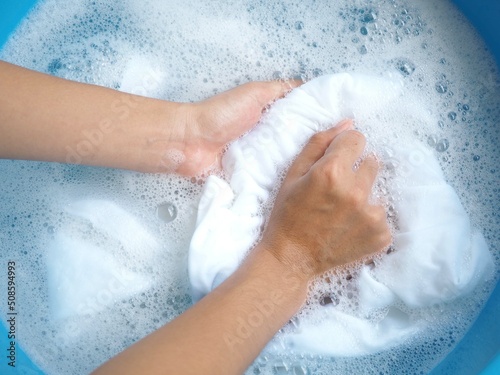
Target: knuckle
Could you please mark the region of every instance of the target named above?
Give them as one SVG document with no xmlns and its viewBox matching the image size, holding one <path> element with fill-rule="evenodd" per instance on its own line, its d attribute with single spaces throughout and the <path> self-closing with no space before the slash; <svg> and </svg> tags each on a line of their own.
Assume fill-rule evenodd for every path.
<svg viewBox="0 0 500 375">
<path fill-rule="evenodd" d="M 336 186 L 340 181 L 341 183 L 340 173 L 339 169 L 336 163 L 325 163 L 325 164 L 312 169 L 312 177 L 314 181 L 323 185 L 327 185 L 329 187 Z"/>
<path fill-rule="evenodd" d="M 310 141 L 309 143 L 316 145 L 324 145 L 329 140 L 327 134 L 324 132 L 317 132 L 319 133 L 315 133 L 310 139 Z"/>
<path fill-rule="evenodd" d="M 369 210 L 367 210 L 366 215 L 367 223 L 369 230 L 373 233 L 382 233 L 388 231 L 388 226 L 387 224 L 385 210 L 380 206 L 371 206 Z"/>
<path fill-rule="evenodd" d="M 347 202 L 355 209 L 359 209 L 365 205 L 366 203 L 366 194 L 361 188 L 357 187 L 353 188 L 348 191 Z"/>
<path fill-rule="evenodd" d="M 386 212 L 384 207 L 382 206 L 372 206 L 372 210 L 373 220 L 378 222 L 381 223 L 386 223 Z"/>
<path fill-rule="evenodd" d="M 377 235 L 375 239 L 374 243 L 376 250 L 381 250 L 391 244 L 392 240 L 392 236 L 389 230 L 387 229 Z"/>
</svg>

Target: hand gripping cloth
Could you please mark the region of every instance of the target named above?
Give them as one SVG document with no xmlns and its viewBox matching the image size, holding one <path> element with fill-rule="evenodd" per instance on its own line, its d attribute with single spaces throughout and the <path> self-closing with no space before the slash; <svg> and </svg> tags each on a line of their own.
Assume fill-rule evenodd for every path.
<svg viewBox="0 0 500 375">
<path fill-rule="evenodd" d="M 308 353 L 338 356 L 356 356 L 374 353 L 387 349 L 425 328 L 426 321 L 410 317 L 408 311 L 448 302 L 468 293 L 492 272 L 493 262 L 482 234 L 472 229 L 467 215 L 452 187 L 446 183 L 440 167 L 431 150 L 417 142 L 405 143 L 394 139 L 377 148 L 384 165 L 393 167 L 393 175 L 387 187 L 387 196 L 391 197 L 397 218 L 392 253 L 385 255 L 374 267 L 364 266 L 354 280 L 357 307 L 349 310 L 331 304 L 317 309 L 300 321 L 299 327 L 281 336 L 282 348 Z M 261 209 L 278 183 L 280 173 L 294 158 L 313 134 L 330 127 L 344 118 L 374 119 L 401 94 L 401 85 L 393 81 L 364 75 L 343 73 L 319 77 L 297 88 L 275 103 L 251 132 L 232 143 L 223 157 L 223 166 L 228 182 L 212 175 L 207 179 L 199 204 L 197 221 L 189 252 L 189 274 L 194 299 L 198 300 L 220 284 L 237 268 L 258 238 L 265 220 Z"/>
</svg>

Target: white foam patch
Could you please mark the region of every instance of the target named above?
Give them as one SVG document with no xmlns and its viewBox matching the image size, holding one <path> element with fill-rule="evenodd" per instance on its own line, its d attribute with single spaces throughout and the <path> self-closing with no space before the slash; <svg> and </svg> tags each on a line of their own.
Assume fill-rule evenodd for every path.
<svg viewBox="0 0 500 375">
<path fill-rule="evenodd" d="M 89 200 L 72 202 L 66 206 L 66 211 L 75 216 L 88 221 L 94 228 L 98 228 L 115 239 L 123 243 L 124 248 L 129 249 L 130 252 L 143 257 L 152 255 L 159 245 L 157 241 L 144 227 L 139 220 L 122 208 L 113 202 L 105 200 L 87 199 Z"/>
<path fill-rule="evenodd" d="M 447 181 L 456 191 L 474 227 L 480 228 L 494 257 L 497 279 L 500 267 L 498 199 L 500 96 L 498 69 L 471 27 L 448 1 L 367 0 L 321 1 L 228 2 L 128 0 L 71 1 L 43 0 L 0 52 L 2 59 L 57 76 L 177 101 L 196 101 L 247 81 L 286 77 L 310 78 L 343 71 L 355 71 L 377 76 L 389 71 L 405 81 L 405 96 L 399 101 L 408 116 L 400 119 L 397 112 L 379 112 L 375 123 L 365 122 L 363 131 L 376 142 L 412 144 L 421 141 L 438 160 Z M 187 266 L 187 251 L 194 226 L 203 178 L 183 179 L 175 177 L 43 163 L 0 161 L 2 208 L 0 215 L 3 263 L 14 258 L 20 266 L 18 302 L 22 309 L 18 328 L 22 347 L 47 374 L 87 373 L 119 351 L 184 311 L 191 303 Z M 432 329 L 385 352 L 355 359 L 279 354 L 261 356 L 247 372 L 253 374 L 372 373 L 375 369 L 389 373 L 426 373 L 457 344 L 479 312 L 495 282 L 478 286 L 473 293 L 454 302 L 429 307 L 420 315 Z M 48 279 L 48 251 L 58 238 L 66 238 L 71 248 L 90 248 L 109 255 L 109 268 L 94 268 L 96 280 L 111 277 L 108 270 L 123 270 L 152 281 L 146 289 L 116 300 L 93 314 L 76 314 L 70 308 L 66 318 L 56 319 L 50 307 L 54 290 Z M 66 206 L 75 202 L 108 201 L 133 217 L 157 246 L 125 248 L 125 241 L 138 242 L 133 235 L 113 236 L 96 217 L 68 214 Z M 323 295 L 334 287 L 325 280 L 317 284 L 310 298 L 347 311 L 356 308 L 356 273 L 337 275 L 334 295 Z M 174 221 L 157 214 L 157 207 L 176 207 Z M 388 125 L 384 134 L 374 134 L 378 123 Z M 106 211 L 91 205 L 85 210 L 105 215 Z M 72 300 L 68 295 L 60 295 L 60 306 Z M 6 305 L 0 304 L 0 315 L 6 317 Z M 376 289 L 382 299 L 387 297 L 381 288 Z M 69 256 L 67 266 L 78 263 Z M 161 78 L 155 81 L 147 77 L 156 74 Z M 301 325 L 301 316 L 290 325 Z M 396 217 L 389 203 L 390 219 Z M 68 275 L 61 261 L 61 275 Z M 362 113 L 354 113 L 361 122 Z M 113 219 L 118 227 L 122 219 Z"/>
<path fill-rule="evenodd" d="M 62 234 L 57 234 L 54 243 L 47 249 L 47 265 L 49 294 L 50 300 L 51 318 L 58 320 L 86 314 L 93 315 L 121 299 L 125 299 L 145 290 L 150 286 L 151 282 L 146 276 L 135 273 L 119 265 L 113 257 L 103 249 L 78 240 L 72 239 Z"/>
</svg>

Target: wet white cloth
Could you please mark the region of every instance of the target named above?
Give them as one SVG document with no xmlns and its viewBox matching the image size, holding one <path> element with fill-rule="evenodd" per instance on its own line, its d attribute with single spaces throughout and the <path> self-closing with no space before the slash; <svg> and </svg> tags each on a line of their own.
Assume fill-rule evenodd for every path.
<svg viewBox="0 0 500 375">
<path fill-rule="evenodd" d="M 322 310 L 318 310 L 308 319 L 303 321 L 299 330 L 285 338 L 288 345 L 302 351 L 341 356 L 353 356 L 373 353 L 392 347 L 426 327 L 427 322 L 422 319 L 416 319 L 396 306 L 401 303 L 407 308 L 421 309 L 440 303 L 445 303 L 468 293 L 482 280 L 489 277 L 493 270 L 493 262 L 484 238 L 481 233 L 472 230 L 468 217 L 455 192 L 445 181 L 437 160 L 427 149 L 419 144 L 412 147 L 394 147 L 390 160 L 404 170 L 391 181 L 390 193 L 398 198 L 393 202 L 397 213 L 398 230 L 394 237 L 394 252 L 386 256 L 372 269 L 364 266 L 356 282 L 359 308 L 351 314 L 327 306 Z M 311 323 L 321 319 L 322 325 Z M 373 317 L 383 312 L 383 316 Z"/>
<path fill-rule="evenodd" d="M 356 281 L 358 308 L 354 311 L 342 311 L 331 304 L 316 310 L 310 318 L 301 320 L 300 327 L 282 338 L 287 347 L 305 352 L 341 356 L 353 356 L 374 353 L 395 345 L 424 327 L 426 322 L 413 319 L 395 305 L 403 303 L 409 308 L 421 308 L 452 300 L 469 292 L 492 272 L 492 260 L 483 236 L 471 228 L 468 216 L 453 189 L 445 182 L 440 166 L 430 150 L 418 143 L 398 145 L 396 139 L 381 156 L 384 162 L 394 166 L 394 177 L 388 187 L 396 208 L 398 229 L 394 239 L 394 252 L 384 257 L 376 267 L 363 269 Z M 196 229 L 192 238 L 189 255 L 189 273 L 194 299 L 199 299 L 225 280 L 239 265 L 258 237 L 264 221 L 260 209 L 277 182 L 278 172 L 296 156 L 311 135 L 332 125 L 344 118 L 373 118 L 401 94 L 401 85 L 395 81 L 346 73 L 319 77 L 294 90 L 285 98 L 275 103 L 257 126 L 248 134 L 233 143 L 223 157 L 223 166 L 230 183 L 214 176 L 208 178 L 199 204 Z"/>
</svg>

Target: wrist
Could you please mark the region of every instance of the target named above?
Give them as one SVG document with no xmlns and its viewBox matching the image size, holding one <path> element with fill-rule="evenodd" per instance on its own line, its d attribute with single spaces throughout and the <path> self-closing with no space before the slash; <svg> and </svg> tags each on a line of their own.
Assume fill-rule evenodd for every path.
<svg viewBox="0 0 500 375">
<path fill-rule="evenodd" d="M 316 262 L 311 258 L 309 250 L 296 238 L 291 235 L 280 235 L 276 232 L 280 232 L 275 228 L 268 227 L 261 244 L 266 251 L 273 256 L 276 261 L 285 269 L 299 279 L 307 283 L 318 275 Z M 269 235 L 270 232 L 274 232 L 273 235 Z"/>
<path fill-rule="evenodd" d="M 190 130 L 192 123 L 192 112 L 191 105 L 187 103 L 179 103 L 155 100 L 156 118 L 150 124 L 150 129 L 145 133 L 143 128 L 138 129 L 139 132 L 138 136 L 144 137 L 142 144 L 144 157 L 142 159 L 145 163 L 145 168 L 139 169 L 144 172 L 167 173 L 181 173 L 183 165 L 189 161 L 189 157 L 187 147 L 187 143 L 192 136 Z"/>
<path fill-rule="evenodd" d="M 157 100 L 153 100 L 152 109 L 146 109 L 145 114 L 150 120 L 147 127 L 139 126 L 135 135 L 140 142 L 139 146 L 142 150 L 141 157 L 141 165 L 136 170 L 144 172 L 169 173 L 175 173 L 186 176 L 192 176 L 200 174 L 205 170 L 212 167 L 217 161 L 218 147 L 211 145 L 207 139 L 207 133 L 203 133 L 203 120 L 202 115 L 206 109 L 197 103 L 179 103 Z"/>
<path fill-rule="evenodd" d="M 259 245 L 249 255 L 237 271 L 206 297 L 199 302 L 198 307 L 210 304 L 215 307 L 214 300 L 218 301 L 219 311 L 225 311 L 229 318 L 225 320 L 226 331 L 223 333 L 224 341 L 231 352 L 235 353 L 242 350 L 242 344 L 247 349 L 255 345 L 259 349 L 254 353 L 255 357 L 264 344 L 297 313 L 306 300 L 308 285 L 307 281 L 290 272 L 264 248 Z"/>
<path fill-rule="evenodd" d="M 306 298 L 309 280 L 303 273 L 297 272 L 298 268 L 290 265 L 279 260 L 267 246 L 261 243 L 250 254 L 245 262 L 249 264 L 250 272 L 254 273 L 253 277 L 258 277 L 262 278 L 269 288 L 275 291 L 277 295 L 282 295 L 290 302 L 292 306 L 296 306 L 294 313 L 298 310 Z"/>
<path fill-rule="evenodd" d="M 186 160 L 185 149 L 186 130 L 189 119 L 189 110 L 186 104 L 146 98 L 137 97 L 137 106 L 130 111 L 129 117 L 124 119 L 115 139 L 115 145 L 110 148 L 116 162 L 115 166 L 142 172 L 157 173 L 175 173 Z"/>
</svg>

